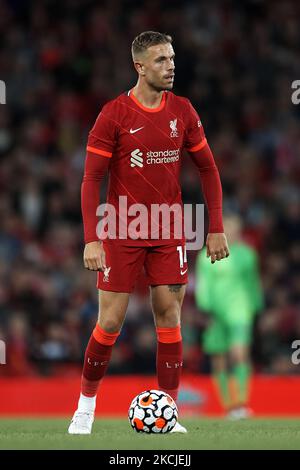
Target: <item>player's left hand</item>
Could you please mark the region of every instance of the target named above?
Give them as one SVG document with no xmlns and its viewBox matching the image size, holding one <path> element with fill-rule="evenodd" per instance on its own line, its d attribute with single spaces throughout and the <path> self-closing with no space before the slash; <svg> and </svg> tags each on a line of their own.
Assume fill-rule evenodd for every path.
<svg viewBox="0 0 300 470">
<path fill-rule="evenodd" d="M 209 233 L 207 236 L 206 242 L 207 252 L 207 257 L 211 257 L 211 261 L 212 265 L 215 261 L 220 261 L 220 260 L 229 256 L 229 250 L 227 241 L 226 236 L 224 233 Z"/>
</svg>

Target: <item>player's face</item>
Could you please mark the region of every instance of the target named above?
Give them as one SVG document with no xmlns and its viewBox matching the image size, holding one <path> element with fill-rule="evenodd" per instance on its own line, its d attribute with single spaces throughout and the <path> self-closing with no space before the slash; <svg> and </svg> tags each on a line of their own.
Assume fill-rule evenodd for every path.
<svg viewBox="0 0 300 470">
<path fill-rule="evenodd" d="M 173 48 L 171 44 L 161 44 L 149 47 L 145 53 L 143 63 L 144 77 L 149 86 L 158 91 L 167 90 L 171 90 L 173 87 L 175 71 L 174 58 L 175 56 Z"/>
</svg>

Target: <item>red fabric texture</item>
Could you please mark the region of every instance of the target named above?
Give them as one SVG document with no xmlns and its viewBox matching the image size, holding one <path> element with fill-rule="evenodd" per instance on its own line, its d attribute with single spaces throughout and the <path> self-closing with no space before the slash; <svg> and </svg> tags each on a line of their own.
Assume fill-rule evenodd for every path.
<svg viewBox="0 0 300 470">
<path fill-rule="evenodd" d="M 97 342 L 103 345 L 111 346 L 112 345 L 116 342 L 116 340 L 120 333 L 119 332 L 111 333 L 107 332 L 100 327 L 98 323 L 97 323 L 93 331 L 93 335 Z"/>
<path fill-rule="evenodd" d="M 223 233 L 224 231 L 222 217 L 222 189 L 220 177 L 218 169 L 215 163 L 213 155 L 208 144 L 200 150 L 195 152 L 189 152 L 191 158 L 198 170 L 203 193 L 207 207 L 209 216 L 209 233 Z"/>
<path fill-rule="evenodd" d="M 182 337 L 181 336 L 181 329 L 179 324 L 177 327 L 173 328 L 156 328 L 157 337 L 159 342 L 164 343 L 175 343 L 181 341 Z"/>
<path fill-rule="evenodd" d="M 96 395 L 98 390 L 99 385 L 101 380 L 104 376 L 107 370 L 111 356 L 112 352 L 113 344 L 109 345 L 98 342 L 95 337 L 93 332 L 88 344 L 85 354 L 84 364 L 83 368 L 81 384 L 81 393 L 85 396 L 91 397 Z M 119 334 L 115 334 L 110 336 L 115 336 L 114 343 L 118 335 Z"/>
<path fill-rule="evenodd" d="M 83 179 L 81 187 L 81 205 L 84 230 L 84 239 L 86 243 L 99 240 L 96 232 L 96 228 L 99 220 L 96 215 L 96 211 L 100 201 L 100 184 L 108 168 L 110 159 L 90 152 L 87 152 L 85 163 L 85 167 Z"/>
<path fill-rule="evenodd" d="M 163 391 L 167 393 L 176 401 L 178 397 L 178 392 L 182 368 L 183 362 L 183 355 L 182 340 L 174 343 L 163 343 L 158 340 L 157 347 L 157 358 L 156 362 L 157 372 L 158 388 Z"/>
</svg>

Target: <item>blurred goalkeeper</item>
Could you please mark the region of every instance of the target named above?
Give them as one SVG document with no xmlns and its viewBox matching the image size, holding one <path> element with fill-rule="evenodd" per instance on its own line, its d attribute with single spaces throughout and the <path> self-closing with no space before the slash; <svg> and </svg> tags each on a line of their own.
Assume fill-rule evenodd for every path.
<svg viewBox="0 0 300 470">
<path fill-rule="evenodd" d="M 210 323 L 204 333 L 203 340 L 203 349 L 211 358 L 212 373 L 224 407 L 230 419 L 239 419 L 249 417 L 252 411 L 247 407 L 249 394 L 249 381 L 251 373 L 250 352 L 253 325 L 255 314 L 263 308 L 263 297 L 259 277 L 257 255 L 253 248 L 241 241 L 241 222 L 239 216 L 231 215 L 224 218 L 224 226 L 228 239 L 230 250 L 230 257 L 223 262 L 212 265 L 207 258 L 204 251 L 199 253 L 196 264 L 196 285 L 195 294 L 198 308 L 210 315 Z"/>
</svg>

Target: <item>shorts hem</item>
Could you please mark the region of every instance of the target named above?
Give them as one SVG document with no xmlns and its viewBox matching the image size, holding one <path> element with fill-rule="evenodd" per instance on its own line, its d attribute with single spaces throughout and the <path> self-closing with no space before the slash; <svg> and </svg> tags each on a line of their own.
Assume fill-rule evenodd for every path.
<svg viewBox="0 0 300 470">
<path fill-rule="evenodd" d="M 175 285 L 177 284 L 184 285 L 188 284 L 188 280 L 184 280 L 180 279 L 182 280 L 167 280 L 157 281 L 153 282 L 149 281 L 149 285 L 152 286 L 169 285 Z"/>
<path fill-rule="evenodd" d="M 134 290 L 134 286 L 130 291 L 130 288 L 118 288 L 111 286 L 101 286 L 97 284 L 97 289 L 100 290 L 112 292 L 121 293 L 127 293 L 129 294 L 133 292 Z"/>
</svg>

